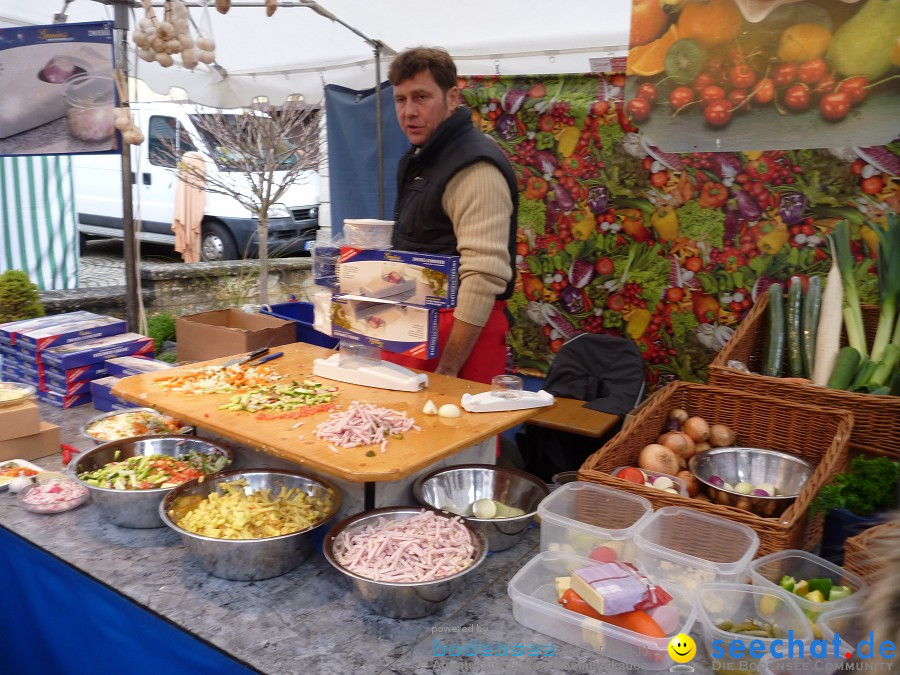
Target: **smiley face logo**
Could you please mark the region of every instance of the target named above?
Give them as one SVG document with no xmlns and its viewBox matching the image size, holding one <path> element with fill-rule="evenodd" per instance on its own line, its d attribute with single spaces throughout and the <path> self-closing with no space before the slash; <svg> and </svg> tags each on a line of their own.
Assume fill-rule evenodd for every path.
<svg viewBox="0 0 900 675">
<path fill-rule="evenodd" d="M 672 660 L 678 663 L 684 664 L 692 660 L 696 654 L 696 643 L 688 634 L 680 633 L 670 640 L 667 651 Z"/>
</svg>

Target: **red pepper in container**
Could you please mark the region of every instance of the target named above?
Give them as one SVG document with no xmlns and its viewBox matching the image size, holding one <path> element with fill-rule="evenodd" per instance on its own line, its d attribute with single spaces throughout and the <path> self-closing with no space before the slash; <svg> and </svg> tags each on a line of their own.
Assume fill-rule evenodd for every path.
<svg viewBox="0 0 900 675">
<path fill-rule="evenodd" d="M 60 445 L 62 456 L 62 462 L 64 466 L 67 466 L 72 459 L 74 454 L 79 454 L 81 451 L 74 447 L 68 444 L 63 443 Z"/>
</svg>

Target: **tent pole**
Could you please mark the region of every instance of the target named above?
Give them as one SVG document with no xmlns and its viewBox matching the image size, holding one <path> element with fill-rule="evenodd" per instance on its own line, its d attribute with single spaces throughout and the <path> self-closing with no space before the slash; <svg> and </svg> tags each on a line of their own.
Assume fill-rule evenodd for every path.
<svg viewBox="0 0 900 675">
<path fill-rule="evenodd" d="M 137 308 L 137 249 L 135 242 L 132 195 L 132 178 L 130 152 L 130 145 L 122 141 L 121 156 L 123 219 L 123 253 L 125 265 L 126 297 L 126 320 L 129 331 L 135 332 L 139 331 L 139 320 Z M 132 3 L 127 0 L 115 0 L 114 25 L 118 37 L 119 49 L 117 64 L 123 73 L 125 82 L 128 83 L 128 49 L 129 9 Z M 122 101 L 121 105 L 127 105 L 128 101 Z"/>
<path fill-rule="evenodd" d="M 377 126 L 376 137 L 377 146 L 378 180 L 379 219 L 385 219 L 384 206 L 384 181 L 383 148 L 382 109 L 381 66 L 380 58 L 381 52 L 381 47 L 380 43 L 376 43 L 374 52 L 375 58 L 376 88 L 376 122 Z"/>
</svg>

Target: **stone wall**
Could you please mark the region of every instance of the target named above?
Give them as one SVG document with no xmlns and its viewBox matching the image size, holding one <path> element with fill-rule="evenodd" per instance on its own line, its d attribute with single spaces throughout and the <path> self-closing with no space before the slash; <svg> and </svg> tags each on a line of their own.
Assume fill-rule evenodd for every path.
<svg viewBox="0 0 900 675">
<path fill-rule="evenodd" d="M 156 265 L 151 269 L 141 269 L 141 294 L 147 316 L 163 312 L 177 316 L 211 310 L 248 305 L 259 305 L 258 288 L 258 260 L 187 264 L 179 263 Z M 47 315 L 78 310 L 85 310 L 124 318 L 126 311 L 126 286 L 110 286 L 106 287 L 42 292 L 41 296 Z M 269 304 L 288 301 L 291 294 L 304 301 L 310 300 L 313 289 L 311 259 L 307 257 L 273 260 L 269 262 Z"/>
</svg>

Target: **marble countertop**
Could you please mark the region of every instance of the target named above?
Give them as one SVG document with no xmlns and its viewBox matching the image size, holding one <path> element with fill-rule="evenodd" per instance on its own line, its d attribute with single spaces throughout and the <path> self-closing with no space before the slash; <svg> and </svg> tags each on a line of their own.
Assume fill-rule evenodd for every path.
<svg viewBox="0 0 900 675">
<path fill-rule="evenodd" d="M 411 674 L 438 673 L 606 673 L 631 669 L 629 666 L 524 627 L 514 619 L 507 587 L 510 578 L 539 550 L 539 530 L 533 527 L 516 547 L 490 555 L 441 611 L 431 616 L 412 620 L 396 620 L 374 615 L 362 607 L 345 579 L 316 551 L 296 570 L 274 579 L 250 582 L 227 581 L 208 575 L 191 560 L 176 533 L 168 528 L 136 530 L 117 527 L 103 520 L 96 506 L 89 502 L 69 512 L 45 516 L 21 509 L 15 496 L 5 492 L 0 493 L 0 524 L 88 575 L 264 673 L 354 672 Z M 440 651 L 475 638 L 482 643 L 554 645 L 553 655 L 491 656 L 440 656 Z M 696 633 L 700 654 L 690 664 L 697 673 L 712 673 Z M 50 470 L 62 469 L 59 454 L 34 462 Z M 91 444 L 81 439 L 72 443 L 85 450 Z"/>
</svg>

